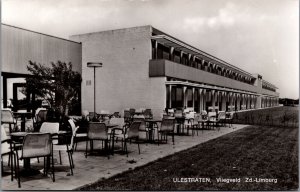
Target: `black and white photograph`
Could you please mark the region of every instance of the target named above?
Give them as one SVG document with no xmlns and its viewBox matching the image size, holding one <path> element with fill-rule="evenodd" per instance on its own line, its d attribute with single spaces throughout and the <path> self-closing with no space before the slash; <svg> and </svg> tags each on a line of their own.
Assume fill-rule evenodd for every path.
<svg viewBox="0 0 300 192">
<path fill-rule="evenodd" d="M 7 191 L 220 191 L 298 191 L 299 185 L 299 0 L 294 0 L 0 0 L 1 24 L 0 30 L 1 102 L 1 191 Z"/>
</svg>

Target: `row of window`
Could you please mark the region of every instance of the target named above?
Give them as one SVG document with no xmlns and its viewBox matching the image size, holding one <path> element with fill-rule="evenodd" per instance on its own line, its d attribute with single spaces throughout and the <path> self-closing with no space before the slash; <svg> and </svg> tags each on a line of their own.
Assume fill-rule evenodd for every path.
<svg viewBox="0 0 300 192">
<path fill-rule="evenodd" d="M 183 92 L 183 88 L 181 87 L 175 87 L 176 88 L 173 88 L 171 94 L 168 90 L 167 95 L 168 93 L 167 102 L 167 108 L 176 108 L 191 107 L 195 106 L 195 111 L 198 112 L 198 107 L 200 103 L 200 96 L 198 90 L 195 90 L 195 95 L 196 95 L 193 102 L 193 96 L 192 89 L 187 89 L 186 96 L 187 102 L 187 106 L 184 106 L 183 102 L 184 100 Z M 215 102 L 215 106 L 219 107 L 220 110 L 224 110 L 228 109 L 229 103 L 229 101 L 225 100 L 226 108 L 227 109 L 222 109 L 223 106 L 221 97 L 220 96 L 216 98 Z M 252 104 L 256 105 L 256 100 L 249 99 L 245 98 L 244 100 L 242 97 L 239 104 L 242 105 L 244 101 L 246 105 L 250 107 Z M 209 93 L 204 97 L 206 97 L 205 104 L 206 102 L 206 107 L 211 106 L 212 106 L 213 101 L 212 101 L 210 93 Z M 169 98 L 170 100 L 170 93 L 171 95 L 171 106 L 169 105 L 170 103 Z M 237 99 L 235 102 L 234 100 L 236 107 L 238 104 Z M 193 104 L 194 101 L 194 105 Z"/>
<path fill-rule="evenodd" d="M 262 88 L 265 89 L 275 92 L 277 90 L 275 89 L 270 87 L 264 84 L 262 84 Z"/>
<path fill-rule="evenodd" d="M 171 52 L 171 47 L 168 47 L 163 45 L 159 43 L 157 45 L 157 49 L 155 49 L 155 40 L 152 40 L 152 59 L 164 59 L 168 60 L 188 66 L 212 73 L 229 78 L 246 83 L 252 85 L 254 84 L 255 78 L 251 79 L 242 75 L 237 73 L 230 70 L 227 70 L 215 64 L 210 64 L 206 61 L 202 62 L 202 59 L 196 57 L 193 60 L 193 56 L 188 56 L 190 55 L 186 53 L 182 53 L 178 50 L 174 49 L 172 55 Z"/>
</svg>

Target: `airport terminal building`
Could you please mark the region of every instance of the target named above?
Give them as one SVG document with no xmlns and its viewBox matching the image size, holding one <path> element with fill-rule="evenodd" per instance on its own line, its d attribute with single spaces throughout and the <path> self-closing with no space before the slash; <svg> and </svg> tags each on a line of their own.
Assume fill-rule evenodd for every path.
<svg viewBox="0 0 300 192">
<path fill-rule="evenodd" d="M 261 75 L 247 72 L 167 34 L 156 29 L 151 26 L 145 26 L 75 35 L 71 36 L 69 40 L 59 38 L 7 25 L 2 24 L 2 71 L 1 75 L 3 87 L 2 93 L 3 107 L 7 107 L 7 99 L 18 100 L 18 88 L 23 86 L 25 79 L 29 74 L 26 68 L 29 60 L 47 65 L 58 60 L 73 63 L 73 69 L 82 74 L 81 99 L 81 110 L 93 111 L 94 99 L 93 69 L 86 66 L 88 62 L 102 62 L 104 67 L 96 69 L 96 104 L 97 112 L 103 110 L 123 112 L 125 108 L 151 108 L 155 116 L 167 108 L 190 108 L 198 112 L 202 110 L 214 110 L 227 111 L 263 108 L 277 106 L 279 96 L 276 86 L 264 80 Z M 26 95 L 28 101 L 34 99 L 34 96 Z"/>
</svg>

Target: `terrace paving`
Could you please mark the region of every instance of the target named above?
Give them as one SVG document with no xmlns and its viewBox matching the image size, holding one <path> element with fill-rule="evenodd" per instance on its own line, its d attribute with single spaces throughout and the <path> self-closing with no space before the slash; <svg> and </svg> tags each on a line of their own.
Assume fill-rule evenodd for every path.
<svg viewBox="0 0 300 192">
<path fill-rule="evenodd" d="M 175 145 L 172 144 L 170 136 L 168 143 L 159 145 L 155 144 L 141 144 L 141 154 L 138 154 L 137 143 L 128 144 L 128 157 L 123 153 L 116 152 L 114 156 L 110 156 L 110 160 L 104 155 L 95 155 L 85 158 L 84 154 L 85 148 L 85 142 L 78 143 L 77 150 L 73 154 L 75 169 L 73 169 L 74 175 L 69 177 L 69 164 L 66 152 L 62 152 L 62 166 L 58 163 L 55 164 L 55 175 L 56 181 L 52 182 L 50 176 L 44 176 L 40 174 L 30 177 L 21 177 L 21 188 L 18 188 L 16 180 L 12 181 L 10 180 L 9 169 L 7 166 L 6 159 L 4 159 L 4 171 L 2 179 L 2 190 L 73 190 L 77 188 L 97 181 L 100 179 L 105 179 L 137 167 L 145 165 L 160 158 L 182 151 L 202 143 L 232 132 L 246 127 L 248 125 L 233 125 L 233 128 L 225 127 L 221 127 L 220 130 L 209 130 L 199 131 L 199 135 L 191 136 L 175 136 Z M 43 169 L 43 162 L 41 157 L 38 164 L 36 159 L 32 159 L 31 166 L 36 169 Z M 55 158 L 58 159 L 58 153 L 55 153 Z M 96 142 L 93 148 L 97 147 Z M 134 160 L 134 163 L 130 163 L 131 160 Z M 20 166 L 22 167 L 22 162 L 20 162 Z M 121 141 L 116 144 L 120 145 Z M 98 146 L 100 148 L 100 142 Z"/>
</svg>

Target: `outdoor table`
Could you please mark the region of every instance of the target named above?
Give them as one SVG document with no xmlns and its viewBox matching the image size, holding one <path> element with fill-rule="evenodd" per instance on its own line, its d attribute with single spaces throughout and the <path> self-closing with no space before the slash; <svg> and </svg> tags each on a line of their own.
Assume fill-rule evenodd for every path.
<svg viewBox="0 0 300 192">
<path fill-rule="evenodd" d="M 98 116 L 98 120 L 100 117 L 100 120 L 104 120 L 104 117 L 109 117 L 113 114 L 109 113 L 99 113 Z"/>
<path fill-rule="evenodd" d="M 154 141 L 154 133 L 153 135 L 154 128 L 158 128 L 157 122 L 158 123 L 160 122 L 161 124 L 162 120 L 160 119 L 145 119 L 145 122 L 150 124 L 148 125 L 149 133 L 149 141 L 150 143 Z M 156 127 L 153 126 L 156 124 Z"/>
<path fill-rule="evenodd" d="M 217 115 L 211 115 L 213 116 L 209 116 L 207 121 L 206 122 L 208 128 L 211 128 L 211 124 L 214 129 L 214 126 L 217 126 Z"/>
<path fill-rule="evenodd" d="M 40 173 L 40 171 L 38 170 L 32 169 L 30 166 L 30 159 L 24 159 L 24 170 L 21 171 L 21 175 L 26 176 L 30 176 L 35 175 Z M 14 132 L 9 135 L 12 137 L 12 141 L 13 139 L 14 141 L 13 137 L 14 138 L 22 139 L 23 140 L 26 135 L 32 133 L 41 133 L 39 132 Z M 52 136 L 59 135 L 63 135 L 68 133 L 68 131 L 60 131 L 56 133 L 51 133 Z"/>
<path fill-rule="evenodd" d="M 186 117 L 175 117 L 176 122 L 178 123 L 177 130 L 177 134 L 179 134 L 180 136 L 181 132 L 181 127 L 184 126 L 185 118 Z"/>
<path fill-rule="evenodd" d="M 119 127 L 117 126 L 119 125 L 113 127 L 111 128 L 111 132 L 112 136 L 111 134 L 112 138 L 112 148 L 111 152 L 112 150 L 112 155 L 114 155 L 114 139 L 116 134 L 115 133 L 116 130 L 121 130 L 119 131 L 123 132 L 123 128 Z"/>
<path fill-rule="evenodd" d="M 31 115 L 31 112 L 14 112 L 14 115 L 22 117 L 21 118 L 21 131 L 24 132 L 25 130 L 25 125 L 26 119 L 25 121 L 26 116 Z"/>
</svg>

